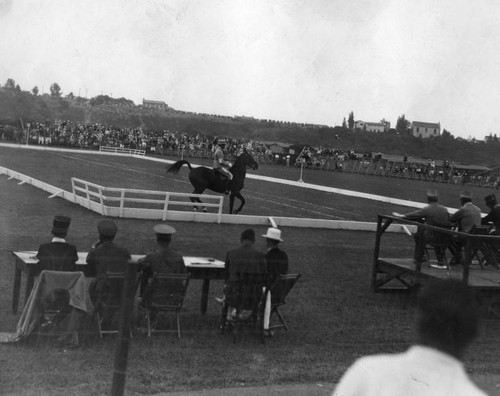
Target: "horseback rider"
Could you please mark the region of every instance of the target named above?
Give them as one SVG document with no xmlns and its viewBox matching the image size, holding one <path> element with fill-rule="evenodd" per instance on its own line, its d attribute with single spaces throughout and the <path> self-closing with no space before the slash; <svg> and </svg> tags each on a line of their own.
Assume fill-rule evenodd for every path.
<svg viewBox="0 0 500 396">
<path fill-rule="evenodd" d="M 219 174 L 223 176 L 222 180 L 225 181 L 225 195 L 229 194 L 229 184 L 233 177 L 232 173 L 228 169 L 233 165 L 229 161 L 224 160 L 224 149 L 227 143 L 225 139 L 215 139 L 214 142 L 215 149 L 214 154 L 214 158 L 213 167 Z"/>
</svg>

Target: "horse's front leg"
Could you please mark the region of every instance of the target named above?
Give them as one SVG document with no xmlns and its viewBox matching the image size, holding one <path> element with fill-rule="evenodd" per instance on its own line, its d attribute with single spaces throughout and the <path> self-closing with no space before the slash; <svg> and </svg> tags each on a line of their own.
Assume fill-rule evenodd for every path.
<svg viewBox="0 0 500 396">
<path fill-rule="evenodd" d="M 230 214 L 232 214 L 233 212 L 234 198 L 237 197 L 240 201 L 240 206 L 234 211 L 234 214 L 236 214 L 240 212 L 244 206 L 246 201 L 245 200 L 243 196 L 242 196 L 240 192 L 235 192 L 237 193 L 232 193 L 230 196 Z"/>
</svg>

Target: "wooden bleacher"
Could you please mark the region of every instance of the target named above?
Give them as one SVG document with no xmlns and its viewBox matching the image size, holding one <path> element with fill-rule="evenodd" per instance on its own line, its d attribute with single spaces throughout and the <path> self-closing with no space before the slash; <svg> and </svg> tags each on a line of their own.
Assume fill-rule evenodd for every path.
<svg viewBox="0 0 500 396">
<path fill-rule="evenodd" d="M 472 241 L 482 241 L 488 243 L 495 242 L 500 244 L 500 237 L 488 235 L 474 235 L 430 226 L 396 217 L 384 215 L 378 215 L 372 274 L 372 289 L 376 292 L 387 290 L 409 290 L 414 289 L 430 281 L 450 279 L 459 279 L 483 296 L 482 303 L 488 304 L 487 310 L 500 317 L 500 270 L 493 265 L 486 265 L 477 260 L 477 256 L 473 258 L 473 246 Z M 444 270 L 431 267 L 430 265 L 438 262 L 431 254 L 430 261 L 419 264 L 415 264 L 412 257 L 380 257 L 381 248 L 384 241 L 384 233 L 393 222 L 414 225 L 440 232 L 459 236 L 465 240 L 464 257 L 464 265 L 453 265 Z"/>
</svg>

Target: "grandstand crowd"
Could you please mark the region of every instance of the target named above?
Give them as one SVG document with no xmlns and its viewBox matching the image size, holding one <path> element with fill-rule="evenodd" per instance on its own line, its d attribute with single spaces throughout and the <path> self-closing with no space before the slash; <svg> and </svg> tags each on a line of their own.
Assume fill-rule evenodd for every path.
<svg viewBox="0 0 500 396">
<path fill-rule="evenodd" d="M 284 148 L 269 147 L 266 143 L 248 139 L 239 139 L 223 136 L 227 141 L 226 152 L 229 156 L 235 155 L 239 148 L 243 146 L 251 150 L 256 160 L 262 163 L 302 167 L 314 169 L 379 175 L 460 184 L 473 184 L 481 186 L 498 188 L 500 183 L 500 173 L 488 172 L 460 168 L 448 160 L 408 161 L 406 154 L 400 161 L 392 161 L 383 158 L 382 154 L 365 153 L 360 155 L 354 149 L 342 150 L 338 148 L 326 147 L 313 148 L 308 146 L 303 147 L 301 152 Z M 44 145 L 97 150 L 101 147 L 114 147 L 133 150 L 143 150 L 146 154 L 155 155 L 201 158 L 212 158 L 214 137 L 200 134 L 191 134 L 167 130 L 159 131 L 139 127 L 135 128 L 117 127 L 95 123 L 86 123 L 58 120 L 51 122 L 39 123 L 35 122 L 23 125 L 24 130 L 0 126 L 0 141 L 24 144 L 29 133 L 28 145 Z"/>
</svg>

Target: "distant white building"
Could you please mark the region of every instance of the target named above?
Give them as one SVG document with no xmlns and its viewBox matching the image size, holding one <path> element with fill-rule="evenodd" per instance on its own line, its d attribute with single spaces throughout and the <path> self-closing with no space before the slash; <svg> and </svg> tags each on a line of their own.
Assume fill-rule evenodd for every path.
<svg viewBox="0 0 500 396">
<path fill-rule="evenodd" d="M 143 104 L 142 102 L 143 107 L 147 108 L 160 109 L 164 109 L 168 108 L 168 105 L 163 101 L 147 100 L 143 98 Z"/>
<path fill-rule="evenodd" d="M 371 132 L 384 132 L 388 131 L 390 127 L 390 123 L 388 122 L 367 122 L 359 120 L 354 122 L 354 129 Z"/>
<path fill-rule="evenodd" d="M 411 126 L 413 136 L 423 138 L 427 138 L 440 136 L 441 132 L 440 127 L 440 123 L 433 123 L 414 121 Z"/>
</svg>

